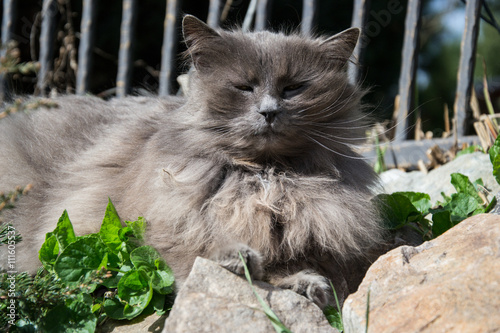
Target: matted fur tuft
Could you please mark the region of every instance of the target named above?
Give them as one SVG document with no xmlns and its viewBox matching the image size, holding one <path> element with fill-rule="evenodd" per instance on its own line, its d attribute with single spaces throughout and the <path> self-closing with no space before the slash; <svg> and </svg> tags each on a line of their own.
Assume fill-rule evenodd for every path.
<svg viewBox="0 0 500 333">
<path fill-rule="evenodd" d="M 361 105 L 364 90 L 348 82 L 346 65 L 359 32 L 353 28 L 329 38 L 310 38 L 266 32 L 248 33 L 214 30 L 192 17 L 185 17 L 184 32 L 193 66 L 187 99 L 128 98 L 106 102 L 93 97 L 66 96 L 54 100 L 58 107 L 10 116 L 0 121 L 0 191 L 8 191 L 19 185 L 34 184 L 30 194 L 21 198 L 15 210 L 4 211 L 3 220 L 14 224 L 24 239 L 17 247 L 18 270 L 27 269 L 33 271 L 38 264 L 36 251 L 44 241 L 45 233 L 53 230 L 61 213 L 66 208 L 78 234 L 97 232 L 109 196 L 123 220 L 131 220 L 143 215 L 149 223 L 147 242 L 158 249 L 172 268 L 180 285 L 187 275 L 196 256 L 206 256 L 232 244 L 243 244 L 256 251 L 266 279 L 279 285 L 290 285 L 290 276 L 313 276 L 317 273 L 333 281 L 338 293 L 355 288 L 348 276 L 365 264 L 369 252 L 381 242 L 382 233 L 376 212 L 370 201 L 377 177 L 352 146 L 362 139 L 367 126 Z M 328 297 L 316 294 L 325 288 L 313 288 L 315 297 L 324 301 Z M 6 264 L 5 249 L 1 248 L 2 264 Z M 304 269 L 315 273 L 297 274 Z"/>
</svg>

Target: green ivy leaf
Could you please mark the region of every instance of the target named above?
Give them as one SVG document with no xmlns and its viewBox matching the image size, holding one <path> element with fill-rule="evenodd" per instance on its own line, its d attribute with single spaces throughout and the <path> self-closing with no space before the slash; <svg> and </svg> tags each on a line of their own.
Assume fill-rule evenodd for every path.
<svg viewBox="0 0 500 333">
<path fill-rule="evenodd" d="M 117 297 L 109 299 L 105 299 L 103 303 L 102 304 L 104 311 L 108 317 L 113 319 L 120 320 L 126 319 L 126 317 L 123 312 L 125 307 L 125 304 L 121 302 Z"/>
<path fill-rule="evenodd" d="M 380 194 L 375 197 L 375 201 L 379 208 L 383 217 L 387 229 L 394 230 L 401 228 L 408 223 L 410 217 L 417 217 L 422 216 L 418 210 L 406 196 L 400 193 L 394 193 L 392 194 Z"/>
<path fill-rule="evenodd" d="M 41 248 L 39 251 L 39 259 L 43 265 L 46 270 L 53 273 L 53 267 L 55 263 L 59 253 L 59 245 L 58 241 L 56 237 L 53 233 L 47 233 L 45 242 L 43 243 Z"/>
<path fill-rule="evenodd" d="M 82 277 L 86 279 L 90 273 L 100 268 L 100 266 L 106 254 L 106 246 L 102 241 L 99 236 L 95 234 L 91 234 L 90 236 L 83 237 L 68 245 L 68 246 L 59 256 L 54 265 L 54 269 L 60 279 L 65 283 L 78 282 Z"/>
<path fill-rule="evenodd" d="M 451 181 L 452 185 L 456 188 L 457 193 L 461 193 L 466 194 L 474 198 L 478 203 L 482 203 L 482 199 L 480 197 L 477 192 L 477 190 L 473 183 L 470 181 L 468 177 L 462 174 L 458 173 L 452 173 L 451 176 Z"/>
<path fill-rule="evenodd" d="M 108 203 L 103 221 L 100 229 L 99 234 L 103 242 L 115 253 L 117 253 L 121 247 L 123 242 L 119 234 L 122 227 L 120 220 L 115 208 L 110 199 L 108 199 Z"/>
<path fill-rule="evenodd" d="M 147 275 L 143 270 L 131 270 L 123 276 L 118 284 L 118 295 L 125 304 L 123 314 L 125 317 L 130 319 L 138 315 L 146 308 L 152 297 L 153 291 Z"/>
<path fill-rule="evenodd" d="M 42 323 L 42 331 L 50 333 L 52 332 L 57 333 L 61 332 L 74 333 L 90 333 L 95 331 L 97 322 L 97 317 L 92 312 L 92 299 L 90 295 L 86 294 L 78 294 L 73 298 L 66 300 L 65 304 L 61 304 L 53 308 L 47 312 Z"/>
<path fill-rule="evenodd" d="M 126 225 L 131 228 L 134 235 L 137 239 L 142 241 L 144 238 L 146 227 L 146 220 L 142 217 L 137 217 L 139 218 L 135 221 L 125 221 Z"/>
<path fill-rule="evenodd" d="M 446 208 L 450 209 L 453 221 L 458 222 L 468 217 L 477 209 L 482 207 L 478 202 L 475 197 L 465 193 L 455 193 L 451 195 L 451 200 Z"/>
<path fill-rule="evenodd" d="M 499 183 L 500 185 L 500 136 L 498 136 L 495 141 L 493 145 L 489 150 L 489 154 L 490 160 L 493 166 L 493 174 L 498 184 Z"/>
<path fill-rule="evenodd" d="M 132 251 L 130 255 L 130 260 L 136 268 L 144 271 L 148 276 L 151 282 L 151 284 L 154 290 L 161 294 L 170 294 L 173 290 L 174 276 L 170 268 L 155 249 L 150 246 L 142 246 Z"/>
<path fill-rule="evenodd" d="M 59 244 L 60 251 L 63 251 L 70 244 L 77 240 L 76 238 L 73 227 L 66 210 L 65 209 L 57 224 L 56 229 L 52 233 L 56 237 Z"/>
<path fill-rule="evenodd" d="M 436 237 L 442 234 L 448 230 L 454 225 L 451 219 L 451 215 L 449 210 L 444 210 L 434 213 L 432 217 L 433 224 L 432 225 L 432 229 L 433 237 Z"/>
<path fill-rule="evenodd" d="M 408 198 L 413 206 L 424 216 L 427 215 L 432 205 L 430 200 L 430 196 L 428 194 L 419 192 L 395 192 Z"/>
</svg>

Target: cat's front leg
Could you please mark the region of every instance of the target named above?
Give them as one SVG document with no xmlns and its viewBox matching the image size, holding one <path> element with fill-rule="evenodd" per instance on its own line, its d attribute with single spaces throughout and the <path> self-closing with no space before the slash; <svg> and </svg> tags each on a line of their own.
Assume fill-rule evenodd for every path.
<svg viewBox="0 0 500 333">
<path fill-rule="evenodd" d="M 238 275 L 243 275 L 245 274 L 243 262 L 241 260 L 239 253 L 241 254 L 252 278 L 258 280 L 262 279 L 263 275 L 262 259 L 260 254 L 245 244 L 237 243 L 218 248 L 211 253 L 210 259 L 216 262 L 223 267 Z"/>
<path fill-rule="evenodd" d="M 272 279 L 272 283 L 277 286 L 284 289 L 289 289 L 307 298 L 312 301 L 322 309 L 328 305 L 333 303 L 332 289 L 327 278 L 318 274 L 310 269 L 306 269 L 292 275 Z"/>
</svg>

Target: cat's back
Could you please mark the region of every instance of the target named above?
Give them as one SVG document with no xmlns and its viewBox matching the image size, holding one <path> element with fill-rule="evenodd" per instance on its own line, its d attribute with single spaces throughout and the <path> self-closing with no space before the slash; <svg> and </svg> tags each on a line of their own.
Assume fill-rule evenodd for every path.
<svg viewBox="0 0 500 333">
<path fill-rule="evenodd" d="M 11 114 L 0 120 L 0 191 L 9 191 L 18 186 L 23 186 L 29 183 L 38 183 L 42 182 L 61 165 L 78 157 L 83 151 L 110 136 L 117 131 L 122 131 L 126 128 L 137 131 L 152 131 L 151 127 L 166 113 L 171 112 L 183 104 L 183 99 L 173 98 L 163 100 L 153 97 L 131 97 L 106 101 L 96 97 L 88 96 L 76 96 L 70 95 L 52 99 L 31 99 L 15 104 L 15 113 Z"/>
</svg>

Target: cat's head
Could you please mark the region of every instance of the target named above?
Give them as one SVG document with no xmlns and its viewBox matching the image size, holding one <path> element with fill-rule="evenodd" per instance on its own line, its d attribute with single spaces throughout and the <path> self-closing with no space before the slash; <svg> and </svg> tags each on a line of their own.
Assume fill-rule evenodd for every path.
<svg viewBox="0 0 500 333">
<path fill-rule="evenodd" d="M 286 35 L 281 33 L 263 32 L 244 33 L 238 30 L 232 31 L 214 30 L 193 16 L 186 16 L 183 21 L 183 34 L 194 69 L 192 74 L 189 97 L 190 103 L 198 106 L 200 110 L 198 117 L 204 129 L 218 133 L 219 146 L 242 158 L 256 159 L 298 155 L 315 148 L 346 154 L 351 139 L 360 135 L 355 122 L 360 117 L 359 104 L 363 94 L 359 88 L 349 83 L 346 67 L 358 39 L 359 29 L 352 28 L 328 38 L 308 38 L 297 35 Z"/>
</svg>

